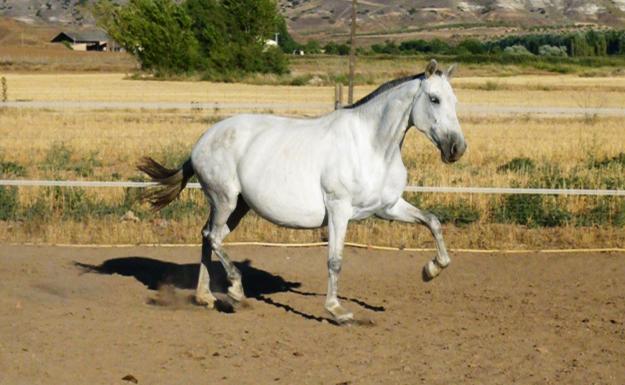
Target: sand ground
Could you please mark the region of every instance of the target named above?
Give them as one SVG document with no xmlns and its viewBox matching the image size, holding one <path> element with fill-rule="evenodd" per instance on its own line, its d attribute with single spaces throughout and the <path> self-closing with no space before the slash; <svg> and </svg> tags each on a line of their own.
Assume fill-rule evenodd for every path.
<svg viewBox="0 0 625 385">
<path fill-rule="evenodd" d="M 323 305 L 326 283 L 325 248 L 290 249 L 237 247 L 228 249 L 243 273 L 247 299 L 233 314 L 208 310 L 192 304 L 189 300 L 197 273 L 198 248 L 79 248 L 7 246 L 0 246 L 0 384 L 12 384 L 200 384 L 625 384 L 625 254 L 454 254 L 452 265 L 436 280 L 426 283 L 421 280 L 421 267 L 432 255 L 408 252 L 388 252 L 347 249 L 339 286 L 344 305 L 355 312 L 357 324 L 339 327 L 328 321 Z M 223 278 L 213 281 L 223 287 Z"/>
</svg>

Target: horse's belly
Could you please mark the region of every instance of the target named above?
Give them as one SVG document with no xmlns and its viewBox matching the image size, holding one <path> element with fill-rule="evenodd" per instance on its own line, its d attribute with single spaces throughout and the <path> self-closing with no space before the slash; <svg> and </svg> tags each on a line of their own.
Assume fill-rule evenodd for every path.
<svg viewBox="0 0 625 385">
<path fill-rule="evenodd" d="M 324 152 L 326 147 L 320 131 L 297 126 L 281 126 L 279 120 L 275 126 L 260 130 L 250 142 L 238 163 L 238 173 L 241 186 L 241 192 L 252 209 L 267 220 L 283 226 L 299 228 L 315 228 L 323 225 L 326 212 L 320 182 L 320 173 L 325 157 Z"/>
<path fill-rule="evenodd" d="M 241 191 L 247 202 L 258 214 L 270 221 L 283 226 L 298 228 L 315 228 L 323 225 L 326 213 L 320 182 L 318 167 L 316 162 L 308 162 L 301 159 L 278 159 L 269 157 L 269 158 L 256 161 L 246 158 L 241 164 L 239 171 L 241 187 Z"/>
<path fill-rule="evenodd" d="M 274 184 L 266 184 L 268 185 L 254 187 L 248 186 L 243 186 L 243 195 L 250 207 L 262 217 L 272 222 L 283 226 L 295 228 L 315 228 L 323 226 L 326 212 L 321 193 L 316 194 L 313 190 L 287 189 L 284 185 Z M 316 190 L 319 191 L 318 185 Z"/>
</svg>

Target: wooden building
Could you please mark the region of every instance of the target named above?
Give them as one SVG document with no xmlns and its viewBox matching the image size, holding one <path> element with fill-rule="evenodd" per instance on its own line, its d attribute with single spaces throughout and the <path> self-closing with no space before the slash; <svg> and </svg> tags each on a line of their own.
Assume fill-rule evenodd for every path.
<svg viewBox="0 0 625 385">
<path fill-rule="evenodd" d="M 80 51 L 107 51 L 111 50 L 115 51 L 119 50 L 117 46 L 105 32 L 98 30 L 92 30 L 94 31 L 71 32 L 61 32 L 50 41 L 53 43 L 64 43 L 69 45 L 72 49 Z"/>
</svg>

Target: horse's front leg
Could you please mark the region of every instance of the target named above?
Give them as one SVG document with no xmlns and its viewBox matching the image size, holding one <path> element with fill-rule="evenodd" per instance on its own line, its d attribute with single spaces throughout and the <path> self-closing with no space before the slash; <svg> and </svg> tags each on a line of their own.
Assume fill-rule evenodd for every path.
<svg viewBox="0 0 625 385">
<path fill-rule="evenodd" d="M 327 295 L 325 305 L 326 310 L 330 312 L 337 322 L 342 323 L 353 320 L 353 314 L 344 308 L 339 302 L 337 293 L 338 289 L 338 279 L 341 268 L 345 236 L 348 222 L 351 216 L 352 208 L 349 202 L 341 200 L 333 200 L 326 203 L 328 215 L 328 270 L 329 274 Z"/>
<path fill-rule="evenodd" d="M 436 216 L 428 212 L 420 210 L 404 200 L 401 197 L 394 205 L 385 209 L 377 215 L 388 220 L 395 220 L 413 223 L 419 223 L 425 225 L 431 232 L 435 238 L 437 249 L 437 256 L 426 264 L 423 270 L 425 279 L 430 280 L 436 277 L 443 269 L 449 265 L 450 259 L 446 249 L 442 234 L 441 224 Z"/>
</svg>

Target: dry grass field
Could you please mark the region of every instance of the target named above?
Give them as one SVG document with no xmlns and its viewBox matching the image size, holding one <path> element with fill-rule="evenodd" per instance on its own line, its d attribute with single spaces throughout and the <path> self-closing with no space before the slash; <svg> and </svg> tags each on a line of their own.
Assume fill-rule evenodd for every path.
<svg viewBox="0 0 625 385">
<path fill-rule="evenodd" d="M 9 100 L 40 101 L 104 101 L 127 102 L 176 102 L 269 103 L 286 104 L 325 103 L 331 108 L 334 95 L 333 86 L 287 86 L 217 83 L 197 81 L 151 81 L 129 80 L 126 75 L 119 73 L 95 74 L 24 74 L 9 73 L 3 76 L 7 79 Z M 453 80 L 454 88 L 461 103 L 470 104 L 512 106 L 602 107 L 622 107 L 625 103 L 625 77 L 597 77 L 587 78 L 570 75 L 554 76 L 523 75 L 510 77 L 486 77 L 464 76 Z M 377 87 L 377 84 L 356 87 L 355 98 L 362 97 Z M 295 111 L 300 114 L 309 111 Z"/>
<path fill-rule="evenodd" d="M 593 116 L 562 118 L 539 118 L 524 114 L 517 116 L 496 117 L 460 116 L 470 149 L 461 161 L 451 166 L 442 164 L 434 147 L 415 131 L 409 133 L 403 151 L 404 161 L 409 170 L 409 183 L 432 186 L 510 186 L 594 188 L 625 188 L 625 167 L 622 119 Z M 201 133 L 230 112 L 223 110 L 78 110 L 12 109 L 0 109 L 0 158 L 4 178 L 118 180 L 142 178 L 134 169 L 135 162 L 141 155 L 150 154 L 172 166 L 183 160 Z M 582 247 L 612 247 L 624 245 L 625 206 L 622 199 L 566 197 L 524 198 L 447 194 L 411 194 L 408 198 L 444 217 L 450 245 L 455 248 Z M 22 188 L 15 195 L 15 210 L 0 225 L 0 238 L 10 241 L 105 243 L 199 242 L 199 230 L 208 214 L 204 199 L 199 191 L 185 191 L 180 202 L 164 213 L 155 214 L 131 200 L 137 193 L 120 189 L 102 190 Z M 122 74 L 87 74 L 73 75 L 51 74 L 8 74 L 9 100 L 203 102 L 294 103 L 300 105 L 309 102 L 332 105 L 332 87 L 223 84 L 201 82 L 125 80 Z M 582 78 L 570 76 L 519 76 L 495 78 L 458 77 L 454 82 L 460 102 L 485 105 L 591 107 L 621 107 L 625 102 L 625 78 Z M 426 229 L 370 219 L 353 226 L 349 237 L 351 241 L 409 247 L 432 247 L 430 236 Z M 251 215 L 229 240 L 298 241 L 318 241 L 324 238 L 324 231 L 284 231 Z M 140 217 L 140 222 L 122 221 L 120 216 L 131 209 Z M 308 116 L 318 112 L 302 108 L 289 113 Z M 357 87 L 357 98 L 371 91 L 374 86 Z"/>
<path fill-rule="evenodd" d="M 29 72 L 48 73 L 93 72 L 111 71 L 118 72 L 131 72 L 137 69 L 136 61 L 129 55 L 125 53 L 110 53 L 73 51 L 60 44 L 48 44 L 43 46 L 6 46 L 0 45 L 0 71 L 4 72 L 19 73 Z"/>
</svg>

